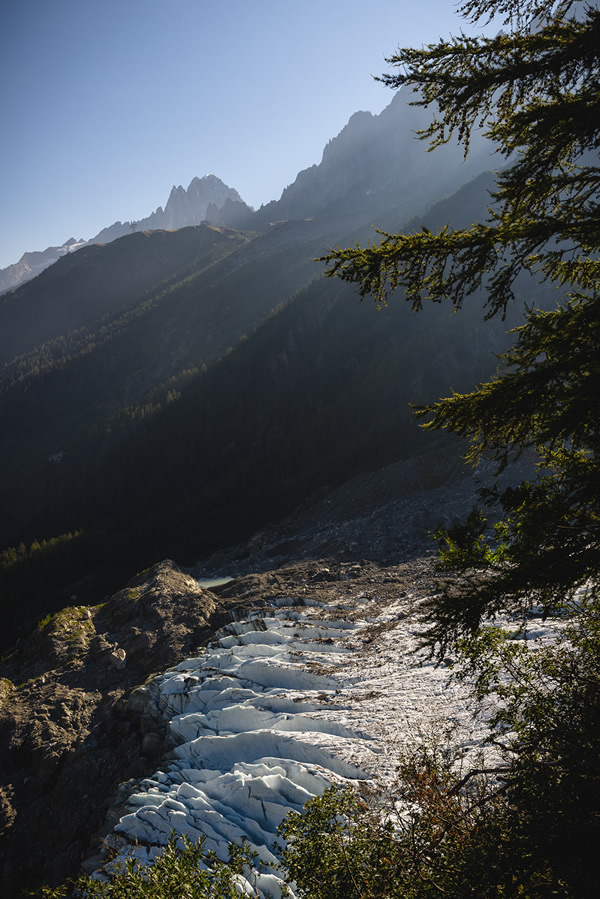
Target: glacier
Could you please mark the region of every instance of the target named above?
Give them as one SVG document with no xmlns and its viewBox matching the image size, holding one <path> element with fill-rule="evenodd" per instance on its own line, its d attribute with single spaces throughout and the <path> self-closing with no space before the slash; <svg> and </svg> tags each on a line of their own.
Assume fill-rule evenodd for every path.
<svg viewBox="0 0 600 899">
<path fill-rule="evenodd" d="M 173 832 L 194 841 L 204 836 L 206 849 L 227 860 L 229 843 L 246 844 L 263 862 L 239 888 L 250 895 L 281 897 L 284 878 L 276 855 L 277 827 L 290 811 L 300 812 L 307 800 L 322 793 L 334 782 L 383 788 L 393 782 L 398 755 L 404 745 L 442 727 L 453 726 L 453 742 L 466 756 L 483 742 L 489 710 L 481 708 L 475 716 L 469 687 L 419 649 L 419 609 L 423 601 L 410 594 L 384 601 L 363 592 L 353 597 L 334 595 L 330 601 L 300 605 L 297 597 L 251 612 L 247 619 L 226 624 L 199 653 L 151 680 L 147 687 L 152 708 L 169 722 L 171 750 L 163 766 L 139 785 L 126 801 L 125 809 L 106 845 L 117 855 L 112 865 L 132 856 L 151 863 Z"/>
</svg>

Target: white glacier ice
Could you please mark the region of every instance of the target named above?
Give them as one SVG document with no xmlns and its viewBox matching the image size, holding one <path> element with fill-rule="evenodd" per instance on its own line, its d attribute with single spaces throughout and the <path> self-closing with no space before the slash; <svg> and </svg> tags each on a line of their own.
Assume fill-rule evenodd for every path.
<svg viewBox="0 0 600 899">
<path fill-rule="evenodd" d="M 206 649 L 150 682 L 152 703 L 168 721 L 174 745 L 166 767 L 145 780 L 127 802 L 127 811 L 115 828 L 121 855 L 152 859 L 174 830 L 194 840 L 203 834 L 206 848 L 227 859 L 229 842 L 246 843 L 263 859 L 264 867 L 253 882 L 263 896 L 282 894 L 274 847 L 278 825 L 290 810 L 300 811 L 308 799 L 322 793 L 331 782 L 389 782 L 394 776 L 398 749 L 440 720 L 453 721 L 463 727 L 462 744 L 466 750 L 479 743 L 485 732 L 485 717 L 474 723 L 468 686 L 450 679 L 447 668 L 434 666 L 418 649 L 418 624 L 410 595 L 374 608 L 364 594 L 354 598 L 351 617 L 345 619 L 340 606 L 293 607 L 282 602 L 267 618 L 258 616 L 231 623 L 216 634 Z"/>
</svg>

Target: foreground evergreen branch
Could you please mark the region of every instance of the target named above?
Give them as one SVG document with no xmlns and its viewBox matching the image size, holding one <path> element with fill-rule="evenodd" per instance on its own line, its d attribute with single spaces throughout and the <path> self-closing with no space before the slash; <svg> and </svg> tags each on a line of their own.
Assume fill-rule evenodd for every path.
<svg viewBox="0 0 600 899">
<path fill-rule="evenodd" d="M 468 459 L 475 464 L 483 457 L 495 461 L 499 473 L 521 453 L 538 462 L 538 476 L 514 489 L 488 491 L 481 500 L 493 508 L 494 527 L 481 512 L 462 533 L 438 532 L 444 567 L 463 574 L 462 587 L 449 586 L 432 607 L 429 640 L 444 647 L 462 634 L 475 630 L 483 617 L 502 608 L 521 610 L 537 604 L 550 613 L 597 573 L 600 559 L 600 480 L 598 423 L 600 419 L 600 171 L 600 10 L 585 4 L 469 0 L 461 11 L 471 22 L 502 14 L 510 30 L 493 38 L 459 36 L 421 49 L 401 49 L 389 61 L 401 71 L 382 77 L 389 86 L 415 90 L 415 103 L 436 110 L 430 126 L 420 135 L 434 149 L 456 135 L 468 152 L 472 132 L 481 126 L 508 164 L 498 175 L 488 220 L 458 231 L 448 225 L 435 234 L 424 228 L 417 234 L 384 234 L 379 245 L 338 250 L 326 256 L 327 274 L 358 283 L 361 295 L 372 294 L 379 304 L 398 288 L 416 309 L 426 301 L 448 298 L 458 309 L 472 293 L 483 294 L 487 317 L 503 313 L 514 296 L 515 279 L 524 272 L 557 285 L 557 308 L 544 312 L 530 307 L 524 325 L 516 330 L 514 347 L 501 358 L 497 376 L 467 395 L 455 395 L 418 411 L 428 429 L 448 429 L 469 442 Z"/>
<path fill-rule="evenodd" d="M 339 249 L 323 257 L 328 267 L 326 273 L 357 284 L 363 297 L 370 293 L 379 304 L 400 287 L 416 309 L 427 299 L 438 301 L 448 297 L 458 309 L 469 295 L 485 288 L 487 317 L 502 313 L 514 295 L 514 281 L 522 270 L 541 275 L 561 285 L 577 285 L 580 289 L 594 290 L 600 278 L 600 263 L 596 252 L 600 242 L 599 192 L 600 176 L 597 165 L 598 125 L 600 118 L 600 11 L 588 7 L 578 21 L 568 15 L 573 7 L 584 4 L 560 3 L 554 15 L 548 14 L 549 3 L 467 3 L 464 12 L 474 20 L 496 13 L 508 13 L 517 30 L 491 38 L 471 38 L 464 35 L 419 49 L 401 49 L 387 61 L 402 71 L 381 77 L 389 87 L 415 91 L 413 104 L 438 110 L 429 127 L 420 133 L 433 149 L 456 136 L 467 152 L 473 130 L 481 126 L 509 165 L 499 173 L 488 220 L 459 231 L 447 226 L 435 234 L 424 228 L 417 234 L 394 235 L 380 232 L 382 239 L 377 245 Z M 537 17 L 537 26 L 531 31 L 528 23 Z"/>
<path fill-rule="evenodd" d="M 592 591 L 600 566 L 600 434 L 597 427 L 600 420 L 600 302 L 582 295 L 551 311 L 530 313 L 524 326 L 516 330 L 516 344 L 503 358 L 499 376 L 467 395 L 453 395 L 417 412 L 428 419 L 425 428 L 446 428 L 469 439 L 468 459 L 475 464 L 483 457 L 492 459 L 502 471 L 519 454 L 530 449 L 538 460 L 539 477 L 509 489 L 482 491 L 482 497 L 500 518 L 491 528 L 481 512 L 470 518 L 470 526 L 449 531 L 441 529 L 436 533 L 442 552 L 442 568 L 465 576 L 462 589 L 450 582 L 432 606 L 430 638 L 446 645 L 462 631 L 473 631 L 483 617 L 503 609 L 522 612 L 534 605 L 548 613 L 560 611 L 577 589 L 589 583 Z M 485 575 L 472 571 L 485 568 Z"/>
<path fill-rule="evenodd" d="M 468 440 L 468 460 L 492 459 L 499 474 L 523 453 L 538 466 L 531 479 L 509 488 L 491 487 L 480 494 L 486 512 L 476 508 L 462 525 L 437 530 L 441 571 L 452 573 L 429 604 L 424 642 L 442 657 L 451 648 L 460 670 L 474 680 L 476 698 L 497 704 L 489 740 L 504 754 L 505 771 L 485 774 L 477 765 L 444 790 L 413 795 L 416 829 L 411 836 L 415 856 L 397 855 L 395 839 L 386 854 L 397 896 L 588 897 L 600 892 L 595 851 L 600 835 L 600 442 L 600 10 L 586 3 L 503 0 L 467 0 L 460 12 L 473 23 L 504 15 L 507 31 L 492 39 L 461 36 L 416 50 L 402 49 L 388 61 L 401 71 L 381 78 L 389 87 L 413 90 L 415 104 L 434 107 L 435 117 L 421 136 L 434 149 L 456 136 L 467 153 L 474 130 L 482 127 L 505 164 L 498 175 L 487 220 L 458 231 L 449 225 L 434 233 L 380 234 L 380 244 L 336 250 L 324 257 L 327 274 L 357 284 L 362 298 L 370 293 L 379 305 L 398 289 L 416 310 L 426 301 L 448 299 L 457 310 L 473 294 L 483 295 L 486 318 L 506 312 L 521 273 L 557 286 L 557 308 L 541 312 L 530 300 L 524 325 L 516 330 L 514 347 L 501 358 L 497 376 L 468 394 L 452 396 L 417 411 L 428 429 L 448 429 Z M 557 615 L 570 622 L 561 638 L 533 650 L 523 639 L 531 615 Z M 439 795 L 444 821 L 453 820 L 447 806 L 481 777 L 491 778 L 480 802 L 463 810 L 454 831 L 436 823 L 432 796 Z M 436 767 L 423 759 L 408 782 L 424 783 Z M 485 623 L 501 612 L 513 617 L 514 633 Z M 349 846 L 361 828 L 352 821 L 345 831 Z M 413 863 L 412 888 L 403 878 Z M 304 895 L 338 896 L 308 889 Z"/>
</svg>

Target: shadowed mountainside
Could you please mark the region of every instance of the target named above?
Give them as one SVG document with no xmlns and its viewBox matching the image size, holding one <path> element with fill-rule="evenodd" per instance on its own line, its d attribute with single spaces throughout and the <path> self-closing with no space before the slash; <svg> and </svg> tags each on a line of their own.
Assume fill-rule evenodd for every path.
<svg viewBox="0 0 600 899">
<path fill-rule="evenodd" d="M 468 389 L 494 369 L 493 353 L 506 345 L 506 323 L 484 324 L 478 300 L 456 317 L 444 306 L 432 306 L 415 315 L 400 297 L 377 314 L 369 303 L 360 304 L 352 287 L 313 275 L 320 270 L 312 259 L 323 239 L 323 221 L 284 223 L 256 236 L 201 227 L 215 238 L 218 248 L 225 237 L 236 248 L 220 261 L 103 320 L 101 329 L 73 336 L 73 351 L 64 355 L 60 339 L 45 346 L 39 365 L 21 369 L 9 364 L 0 401 L 0 415 L 8 428 L 2 446 L 1 502 L 13 511 L 0 525 L 5 552 L 1 578 L 6 622 L 18 625 L 26 611 L 34 617 L 66 603 L 72 593 L 91 592 L 96 599 L 113 588 L 117 580 L 165 555 L 192 561 L 283 516 L 317 490 L 328 489 L 357 474 L 425 451 L 444 439 L 420 433 L 408 405 L 430 402 L 452 390 Z M 457 221 L 487 203 L 489 178 L 483 176 L 427 214 L 429 225 L 453 216 Z M 80 532 L 57 543 L 42 542 Z"/>
<path fill-rule="evenodd" d="M 107 245 L 91 245 L 62 258 L 31 281 L 0 298 L 0 365 L 53 339 L 83 328 L 90 334 L 101 327 L 103 318 L 125 310 L 151 296 L 168 283 L 183 279 L 190 274 L 207 269 L 249 240 L 250 236 L 201 227 L 185 229 L 177 232 L 161 231 L 135 233 Z"/>
<path fill-rule="evenodd" d="M 451 389 L 468 389 L 495 368 L 491 353 L 506 346 L 505 324 L 482 326 L 479 302 L 456 318 L 439 306 L 415 316 L 399 296 L 378 315 L 346 285 L 324 279 L 316 259 L 333 245 L 373 239 L 373 225 L 392 229 L 467 223 L 485 216 L 493 176 L 480 174 L 452 195 L 452 187 L 489 159 L 484 145 L 467 168 L 457 147 L 447 147 L 434 168 L 410 129 L 420 126 L 420 112 L 397 96 L 381 116 L 359 113 L 326 149 L 321 164 L 301 174 L 280 201 L 255 213 L 252 232 L 204 224 L 175 231 L 139 232 L 70 255 L 32 281 L 0 299 L 0 325 L 6 362 L 0 373 L 0 415 L 6 436 L 0 447 L 0 504 L 11 511 L 0 523 L 0 592 L 9 642 L 16 627 L 68 602 L 71 595 L 85 593 L 96 600 L 124 577 L 166 555 L 192 561 L 284 515 L 316 491 L 330 488 L 350 477 L 423 451 L 441 438 L 425 438 L 414 423 L 409 404 L 429 402 Z M 440 192 L 449 198 L 425 210 Z"/>
</svg>

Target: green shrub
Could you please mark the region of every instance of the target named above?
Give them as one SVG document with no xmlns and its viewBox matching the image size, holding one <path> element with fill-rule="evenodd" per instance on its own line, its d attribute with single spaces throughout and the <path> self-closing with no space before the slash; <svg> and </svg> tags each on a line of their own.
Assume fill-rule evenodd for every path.
<svg viewBox="0 0 600 899">
<path fill-rule="evenodd" d="M 140 897 L 151 897 L 155 899 L 239 899 L 240 894 L 256 898 L 259 894 L 254 890 L 249 893 L 240 888 L 240 880 L 242 875 L 251 871 L 256 862 L 254 855 L 247 850 L 231 846 L 231 854 L 228 863 L 220 862 L 214 854 L 203 850 L 203 838 L 194 844 L 184 836 L 180 842 L 176 835 L 172 834 L 163 852 L 153 864 L 144 864 L 133 858 L 121 863 L 116 863 L 110 880 L 104 882 L 85 875 L 56 889 L 44 888 L 40 895 L 48 899 L 63 899 L 75 896 L 90 899 L 136 899 Z"/>
</svg>

